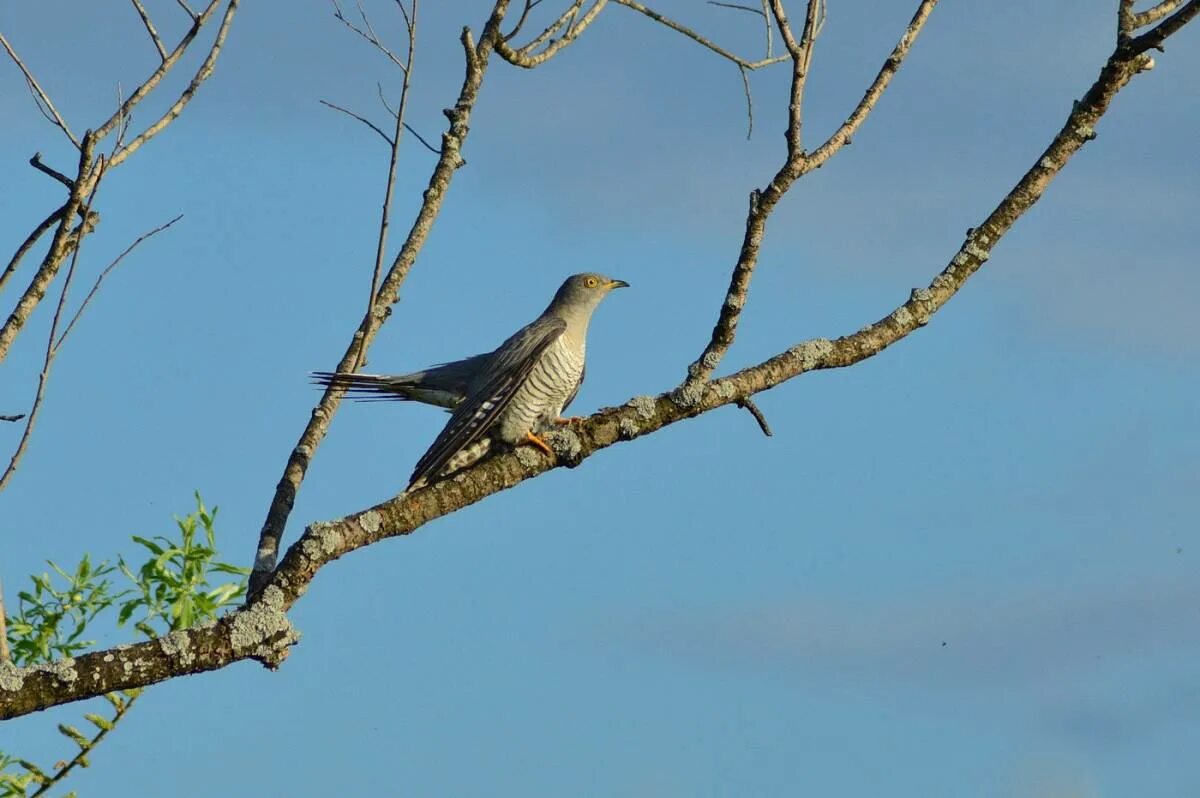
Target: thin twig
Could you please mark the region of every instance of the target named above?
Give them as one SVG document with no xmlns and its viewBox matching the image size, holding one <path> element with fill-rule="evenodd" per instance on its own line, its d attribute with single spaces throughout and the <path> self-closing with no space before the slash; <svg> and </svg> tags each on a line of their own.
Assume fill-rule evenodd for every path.
<svg viewBox="0 0 1200 798">
<path fill-rule="evenodd" d="M 747 410 L 755 419 L 764 435 L 770 437 L 774 435 L 763 413 L 751 397 L 745 397 L 737 401 L 737 405 L 741 408 Z"/>
<path fill-rule="evenodd" d="M 4 48 L 11 60 L 15 63 L 22 73 L 38 104 L 39 109 L 58 127 L 64 132 L 76 148 L 80 148 L 80 142 L 71 131 L 65 120 L 57 110 L 47 94 L 42 88 L 31 72 L 17 54 L 2 33 L 0 33 L 0 45 Z"/>
<path fill-rule="evenodd" d="M 43 402 L 51 366 L 57 354 L 56 336 L 61 317 L 76 269 L 83 238 L 83 229 L 88 222 L 81 221 L 79 237 L 74 247 L 47 338 L 46 350 L 33 402 L 20 439 L 0 480 L 0 493 L 4 490 L 15 473 L 28 445 Z M 96 168 L 96 178 L 91 181 L 92 188 L 84 206 L 83 217 L 87 219 L 105 170 L 106 161 L 101 155 Z M 93 141 L 89 132 L 81 148 L 81 152 L 90 152 Z"/>
<path fill-rule="evenodd" d="M 584 0 L 572 0 L 572 4 L 537 36 L 525 45 L 518 49 L 521 54 L 528 54 L 548 40 L 561 29 L 565 26 L 569 27 L 573 22 L 578 12 L 582 7 Z"/>
<path fill-rule="evenodd" d="M 735 3 L 721 2 L 717 0 L 707 0 L 707 4 L 720 7 L 744 11 L 762 16 L 764 12 L 760 9 L 745 5 Z"/>
<path fill-rule="evenodd" d="M 36 169 L 48 175 L 64 185 L 70 190 L 74 188 L 74 182 L 67 176 L 47 165 L 41 159 L 42 157 L 40 152 L 36 152 L 29 160 L 30 165 Z"/>
<path fill-rule="evenodd" d="M 167 57 L 167 52 L 160 37 L 147 12 L 140 0 L 131 0 L 159 55 L 161 60 L 165 61 Z"/>
<path fill-rule="evenodd" d="M 60 348 L 88 305 L 97 293 L 102 283 L 121 261 L 143 242 L 170 227 L 181 219 L 184 215 L 180 214 L 167 222 L 139 236 L 106 267 L 100 273 L 91 289 L 85 297 L 66 326 L 55 344 L 55 350 Z"/>
<path fill-rule="evenodd" d="M 530 12 L 543 1 L 541 0 L 525 0 L 523 10 L 517 22 L 511 32 L 503 37 L 503 41 L 508 42 L 520 32 Z"/>
<path fill-rule="evenodd" d="M 724 58 L 748 70 L 755 70 L 788 60 L 788 56 L 770 57 L 753 62 L 740 57 L 683 25 L 644 5 L 636 0 L 612 0 L 617 4 L 638 12 L 678 32 Z"/>
<path fill-rule="evenodd" d="M 176 0 L 177 4 L 183 9 L 194 22 L 198 19 L 198 14 L 187 4 L 186 0 Z"/>
<path fill-rule="evenodd" d="M 11 654 L 7 639 L 7 623 L 3 592 L 3 585 L 0 581 L 0 665 L 11 662 Z M 5 420 L 18 420 L 22 415 L 15 418 L 5 417 L 0 417 Z"/>
<path fill-rule="evenodd" d="M 360 28 L 346 18 L 336 0 L 330 0 L 335 9 L 335 18 L 352 31 L 360 36 L 383 54 L 396 66 L 402 70 L 406 69 L 404 62 L 395 55 L 378 37 L 373 29 L 362 5 L 358 3 L 358 9 L 367 29 L 366 31 Z"/>
<path fill-rule="evenodd" d="M 426 148 L 434 154 L 440 154 L 440 150 L 432 145 L 413 127 L 408 122 L 403 122 L 403 127 L 421 143 Z M 397 113 L 388 103 L 381 84 L 377 82 L 377 89 L 380 100 L 385 109 L 393 119 L 397 119 Z"/>
<path fill-rule="evenodd" d="M 64 779 L 75 767 L 87 767 L 88 763 L 87 757 L 95 748 L 120 721 L 143 693 L 135 693 L 116 705 L 113 717 L 109 719 L 110 726 L 101 729 L 90 741 L 86 748 L 81 750 L 68 762 L 60 768 L 35 792 L 30 794 L 30 798 L 39 798 Z"/>
<path fill-rule="evenodd" d="M 320 103 L 334 110 L 339 111 L 359 121 L 367 126 L 381 137 L 390 147 L 394 144 L 393 140 L 381 129 L 368 119 L 356 113 L 336 104 L 320 99 Z"/>
<path fill-rule="evenodd" d="M 406 62 L 402 74 L 402 86 L 394 119 L 395 123 L 394 134 L 392 138 L 384 200 L 382 206 L 377 246 L 366 310 L 362 324 L 366 335 L 371 335 L 377 322 L 376 317 L 377 296 L 386 250 L 402 133 L 415 53 L 418 10 L 418 0 L 412 0 L 411 16 L 405 13 L 408 45 Z M 352 370 L 357 371 L 364 364 L 366 355 L 365 350 L 360 349 Z"/>
</svg>

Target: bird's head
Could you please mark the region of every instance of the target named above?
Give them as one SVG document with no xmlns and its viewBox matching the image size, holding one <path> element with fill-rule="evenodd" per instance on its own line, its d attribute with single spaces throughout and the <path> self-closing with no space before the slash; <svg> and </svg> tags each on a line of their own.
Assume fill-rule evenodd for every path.
<svg viewBox="0 0 1200 798">
<path fill-rule="evenodd" d="M 560 307 L 580 307 L 593 308 L 614 289 L 628 286 L 627 282 L 610 278 L 597 273 L 580 273 L 567 278 L 555 296 L 553 305 Z"/>
</svg>

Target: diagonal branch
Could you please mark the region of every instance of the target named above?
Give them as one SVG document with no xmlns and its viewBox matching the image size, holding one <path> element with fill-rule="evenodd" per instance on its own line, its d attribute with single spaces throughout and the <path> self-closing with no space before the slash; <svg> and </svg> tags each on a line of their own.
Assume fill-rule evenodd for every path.
<svg viewBox="0 0 1200 798">
<path fill-rule="evenodd" d="M 167 57 L 167 52 L 159 35 L 141 0 L 131 0 L 136 10 L 162 61 L 165 61 Z"/>
<path fill-rule="evenodd" d="M 50 98 L 1 32 L 0 35 L 0 44 L 14 63 L 20 70 L 42 113 L 53 123 L 62 130 L 76 148 L 80 148 L 80 143 L 54 105 Z"/>
<path fill-rule="evenodd" d="M 675 21 L 635 0 L 612 0 L 617 4 L 638 12 L 659 23 L 691 39 L 707 49 L 743 68 L 749 70 L 755 70 L 788 60 L 788 56 L 769 57 L 756 61 L 750 61 L 735 54 L 697 33 L 693 30 Z"/>
<path fill-rule="evenodd" d="M 1153 24 L 1172 13 L 1182 4 L 1184 0 L 1164 0 L 1156 5 L 1142 12 L 1133 14 L 1131 21 L 1131 29 L 1138 29 Z"/>
</svg>

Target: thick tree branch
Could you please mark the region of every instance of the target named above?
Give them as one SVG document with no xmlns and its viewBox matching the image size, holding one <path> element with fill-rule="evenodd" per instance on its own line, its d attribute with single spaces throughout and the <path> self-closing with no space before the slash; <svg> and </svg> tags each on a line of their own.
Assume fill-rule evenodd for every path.
<svg viewBox="0 0 1200 798">
<path fill-rule="evenodd" d="M 1016 221 L 1038 201 L 1070 158 L 1094 137 L 1094 128 L 1120 89 L 1149 64 L 1148 56 L 1122 46 L 1108 59 L 1095 83 L 1070 111 L 1065 123 L 1042 155 L 978 227 L 973 229 L 947 266 L 923 289 L 914 289 L 909 299 L 883 318 L 854 333 L 835 339 L 814 339 L 800 343 L 763 362 L 730 375 L 698 386 L 694 391 L 636 397 L 620 407 L 605 409 L 579 424 L 549 435 L 558 457 L 554 460 L 527 447 L 488 459 L 441 482 L 335 521 L 312 523 L 290 549 L 251 604 L 211 625 L 173 633 L 160 640 L 98 652 L 36 668 L 19 669 L 0 663 L 0 720 L 116 690 L 144 686 L 177 676 L 219 668 L 242 659 L 255 659 L 274 668 L 297 638 L 284 613 L 304 594 L 318 570 L 330 561 L 386 538 L 409 534 L 425 524 L 556 467 L 573 467 L 606 447 L 653 433 L 661 428 L 727 405 L 736 404 L 809 371 L 845 367 L 868 359 L 925 324 L 987 260 L 991 250 Z"/>
<path fill-rule="evenodd" d="M 469 29 L 464 29 L 461 38 L 466 56 L 465 74 L 455 106 L 445 111 L 450 124 L 443 134 L 441 150 L 410 231 L 381 283 L 371 312 L 360 324 L 334 371 L 350 371 L 360 362 L 399 296 L 399 290 L 427 239 L 440 210 L 454 174 L 463 163 L 461 150 L 467 138 L 470 118 L 488 65 L 490 53 L 502 35 L 500 29 L 509 0 L 498 0 L 482 32 L 478 47 L 474 46 Z M 329 424 L 341 401 L 341 392 L 330 386 L 321 397 L 288 460 L 271 502 L 259 539 L 254 566 L 250 579 L 249 602 L 258 593 L 276 564 L 281 536 L 312 457 L 327 432 Z"/>
</svg>

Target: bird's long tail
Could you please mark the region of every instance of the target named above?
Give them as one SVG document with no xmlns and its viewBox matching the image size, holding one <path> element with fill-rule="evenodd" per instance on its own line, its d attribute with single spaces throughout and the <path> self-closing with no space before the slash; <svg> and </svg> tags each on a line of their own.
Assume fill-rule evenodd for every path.
<svg viewBox="0 0 1200 798">
<path fill-rule="evenodd" d="M 388 376 L 352 373 L 332 372 L 313 372 L 311 376 L 313 383 L 318 386 L 346 389 L 355 400 L 409 400 L 416 399 L 411 393 L 418 383 L 407 375 L 397 376 Z"/>
</svg>

